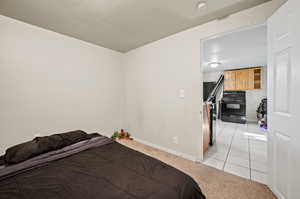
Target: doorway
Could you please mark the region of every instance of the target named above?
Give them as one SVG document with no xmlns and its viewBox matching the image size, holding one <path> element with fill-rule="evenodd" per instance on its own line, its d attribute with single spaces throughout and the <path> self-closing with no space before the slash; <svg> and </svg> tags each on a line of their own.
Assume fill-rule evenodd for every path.
<svg viewBox="0 0 300 199">
<path fill-rule="evenodd" d="M 203 88 L 203 144 L 204 158 L 203 163 L 207 165 L 241 177 L 265 184 L 267 184 L 267 131 L 268 127 L 267 118 L 267 26 L 264 24 L 257 26 L 243 29 L 205 39 L 201 43 L 202 50 Z"/>
</svg>

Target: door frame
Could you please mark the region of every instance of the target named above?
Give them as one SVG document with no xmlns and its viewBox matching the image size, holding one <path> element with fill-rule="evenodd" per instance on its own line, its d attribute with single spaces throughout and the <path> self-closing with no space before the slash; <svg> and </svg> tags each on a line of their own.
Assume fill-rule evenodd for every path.
<svg viewBox="0 0 300 199">
<path fill-rule="evenodd" d="M 204 42 L 208 40 L 214 39 L 228 35 L 235 33 L 236 33 L 253 29 L 265 26 L 266 28 L 268 25 L 267 20 L 266 22 L 259 24 L 247 26 L 242 27 L 223 32 L 222 33 L 214 34 L 210 36 L 200 39 L 200 60 L 201 74 L 202 80 L 200 83 L 202 90 L 201 92 L 203 92 L 203 76 L 204 72 L 203 70 L 204 62 L 202 58 L 204 57 Z M 201 136 L 202 147 L 200 150 L 200 155 L 197 159 L 197 161 L 202 162 L 204 161 L 203 154 L 203 137 L 204 135 L 202 130 L 202 138 Z M 200 116 L 203 122 L 203 99 L 201 102 L 201 109 Z M 269 85 L 267 80 L 265 83 L 268 91 L 269 88 Z M 267 180 L 267 184 L 269 187 L 269 183 Z M 269 155 L 270 154 L 267 154 L 267 158 Z M 203 123 L 201 127 L 202 129 L 203 125 Z M 269 133 L 268 135 L 268 140 L 269 138 Z M 269 93 L 265 94 L 268 95 L 268 94 Z"/>
</svg>

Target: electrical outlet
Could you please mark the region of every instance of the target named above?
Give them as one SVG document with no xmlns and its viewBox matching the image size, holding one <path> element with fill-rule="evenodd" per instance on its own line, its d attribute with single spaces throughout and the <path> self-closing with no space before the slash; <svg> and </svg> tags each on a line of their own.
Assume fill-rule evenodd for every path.
<svg viewBox="0 0 300 199">
<path fill-rule="evenodd" d="M 176 136 L 175 135 L 172 139 L 174 144 L 178 144 L 178 137 Z"/>
</svg>

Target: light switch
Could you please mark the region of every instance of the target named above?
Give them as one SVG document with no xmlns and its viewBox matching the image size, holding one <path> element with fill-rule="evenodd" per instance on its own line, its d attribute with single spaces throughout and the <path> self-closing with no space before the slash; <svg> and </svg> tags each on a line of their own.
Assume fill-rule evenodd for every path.
<svg viewBox="0 0 300 199">
<path fill-rule="evenodd" d="M 184 89 L 180 89 L 179 92 L 179 98 L 185 98 L 185 90 Z"/>
</svg>

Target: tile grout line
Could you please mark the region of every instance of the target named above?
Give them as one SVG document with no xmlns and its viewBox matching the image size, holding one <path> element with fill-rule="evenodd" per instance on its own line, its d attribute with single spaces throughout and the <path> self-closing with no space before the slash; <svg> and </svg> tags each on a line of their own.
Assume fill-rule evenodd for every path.
<svg viewBox="0 0 300 199">
<path fill-rule="evenodd" d="M 253 181 L 252 178 L 252 167 L 251 156 L 252 158 L 251 153 L 251 146 L 250 142 L 251 144 L 250 138 L 248 135 L 248 144 L 249 158 L 249 166 L 250 176 L 250 180 Z M 247 123 L 247 132 L 249 132 L 249 126 Z"/>
<path fill-rule="evenodd" d="M 229 154 L 231 150 L 232 143 L 235 135 L 236 134 L 237 126 L 235 126 L 235 129 L 233 134 L 231 140 L 227 155 L 226 154 L 226 158 L 224 162 L 222 170 L 224 171 L 225 167 L 226 164 L 229 156 Z"/>
<path fill-rule="evenodd" d="M 248 136 L 248 146 L 249 160 L 249 166 L 250 176 L 250 180 L 252 180 L 252 174 L 251 159 L 251 153 L 250 140 Z"/>
</svg>

